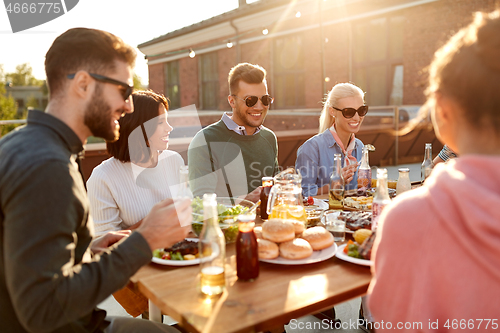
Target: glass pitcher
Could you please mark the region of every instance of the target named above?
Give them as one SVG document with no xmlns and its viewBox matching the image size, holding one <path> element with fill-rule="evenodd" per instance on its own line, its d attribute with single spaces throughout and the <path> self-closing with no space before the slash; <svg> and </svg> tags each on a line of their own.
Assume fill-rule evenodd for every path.
<svg viewBox="0 0 500 333">
<path fill-rule="evenodd" d="M 267 212 L 269 215 L 269 219 L 275 218 L 286 219 L 293 219 L 301 221 L 306 225 L 307 217 L 303 204 L 301 184 L 302 179 L 301 175 L 293 172 L 288 172 L 286 173 L 281 173 L 275 177 L 275 183 L 271 189 L 268 201 Z"/>
</svg>

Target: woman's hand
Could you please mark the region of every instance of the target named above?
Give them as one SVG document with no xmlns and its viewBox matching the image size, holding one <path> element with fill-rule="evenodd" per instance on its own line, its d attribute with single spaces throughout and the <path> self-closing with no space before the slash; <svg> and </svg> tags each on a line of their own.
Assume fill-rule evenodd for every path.
<svg viewBox="0 0 500 333">
<path fill-rule="evenodd" d="M 344 182 L 346 185 L 350 183 L 351 182 L 356 171 L 358 166 L 358 163 L 354 163 L 356 164 L 351 164 L 342 168 L 342 173 L 344 180 Z"/>
</svg>

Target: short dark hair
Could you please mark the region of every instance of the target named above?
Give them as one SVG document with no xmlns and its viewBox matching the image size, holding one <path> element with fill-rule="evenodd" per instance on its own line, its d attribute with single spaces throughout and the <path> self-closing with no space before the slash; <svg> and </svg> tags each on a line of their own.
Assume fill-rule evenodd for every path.
<svg viewBox="0 0 500 333">
<path fill-rule="evenodd" d="M 239 87 L 239 81 L 241 80 L 247 83 L 252 84 L 256 84 L 264 82 L 266 79 L 266 70 L 260 66 L 248 63 L 240 63 L 231 69 L 228 76 L 229 92 L 230 95 L 234 95 L 238 93 Z"/>
<path fill-rule="evenodd" d="M 49 91 L 52 96 L 57 94 L 62 88 L 67 75 L 83 70 L 100 74 L 109 72 L 115 70 L 115 60 L 120 60 L 126 63 L 131 67 L 135 65 L 136 51 L 129 45 L 124 43 L 122 39 L 110 33 L 101 30 L 82 28 L 73 28 L 65 32 L 56 38 L 47 53 L 45 60 L 45 69 Z"/>
<path fill-rule="evenodd" d="M 134 107 L 134 112 L 126 115 L 119 120 L 120 128 L 119 140 L 112 142 L 107 142 L 107 150 L 110 155 L 123 162 L 139 162 L 147 160 L 150 156 L 151 152 L 149 147 L 148 134 L 151 135 L 156 130 L 157 122 L 147 122 L 159 116 L 159 108 L 162 104 L 168 112 L 168 101 L 163 95 L 150 91 L 134 91 L 132 95 Z"/>
</svg>

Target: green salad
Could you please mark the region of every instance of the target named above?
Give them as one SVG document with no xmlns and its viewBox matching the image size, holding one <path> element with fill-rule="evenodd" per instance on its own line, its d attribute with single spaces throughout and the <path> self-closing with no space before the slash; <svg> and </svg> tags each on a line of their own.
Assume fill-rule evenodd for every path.
<svg viewBox="0 0 500 333">
<path fill-rule="evenodd" d="M 227 243 L 235 242 L 238 232 L 238 225 L 234 223 L 236 216 L 246 213 L 249 209 L 249 208 L 238 204 L 232 207 L 228 207 L 225 205 L 218 203 L 217 206 L 218 216 L 218 220 L 221 224 L 221 229 L 223 232 Z M 192 201 L 193 221 L 192 228 L 194 233 L 198 236 L 201 232 L 203 225 L 203 202 L 202 198 L 196 197 Z"/>
</svg>

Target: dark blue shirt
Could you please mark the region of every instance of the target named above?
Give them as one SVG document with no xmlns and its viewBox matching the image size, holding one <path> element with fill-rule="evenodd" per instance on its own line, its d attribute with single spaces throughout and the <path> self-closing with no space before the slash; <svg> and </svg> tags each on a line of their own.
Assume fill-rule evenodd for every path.
<svg viewBox="0 0 500 333">
<path fill-rule="evenodd" d="M 0 320 L 2 332 L 44 331 L 49 332 L 99 332 L 106 326 L 105 311 L 95 309 L 96 305 L 128 282 L 130 276 L 151 259 L 151 252 L 145 239 L 139 234 L 135 233 L 115 248 L 94 256 L 89 249 L 93 234 L 93 224 L 89 215 L 89 206 L 83 180 L 75 161 L 78 153 L 83 149 L 81 141 L 71 128 L 54 116 L 38 111 L 30 111 L 26 125 L 0 139 Z"/>
</svg>

